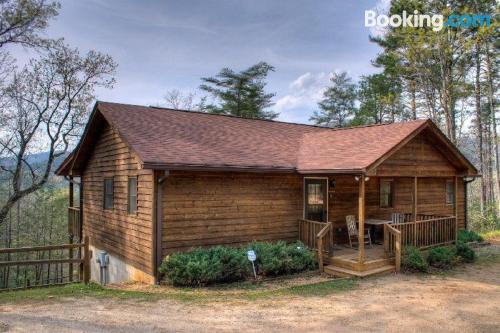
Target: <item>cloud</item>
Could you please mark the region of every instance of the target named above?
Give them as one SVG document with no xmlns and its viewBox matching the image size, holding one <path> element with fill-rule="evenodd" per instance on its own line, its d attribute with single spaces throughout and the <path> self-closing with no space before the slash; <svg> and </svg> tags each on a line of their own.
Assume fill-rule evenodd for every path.
<svg viewBox="0 0 500 333">
<path fill-rule="evenodd" d="M 371 10 L 375 11 L 378 14 L 387 14 L 389 11 L 391 3 L 391 0 L 379 0 L 376 4 Z M 375 25 L 375 26 L 369 28 L 370 32 L 370 35 L 374 37 L 379 37 L 384 36 L 387 30 L 387 27 L 383 27 Z"/>
<path fill-rule="evenodd" d="M 289 84 L 288 94 L 278 99 L 274 107 L 274 110 L 280 112 L 280 119 L 285 121 L 298 122 L 308 122 L 308 118 L 317 107 L 317 103 L 321 100 L 323 93 L 328 85 L 332 73 L 324 72 L 315 73 L 307 72 L 298 77 Z"/>
</svg>

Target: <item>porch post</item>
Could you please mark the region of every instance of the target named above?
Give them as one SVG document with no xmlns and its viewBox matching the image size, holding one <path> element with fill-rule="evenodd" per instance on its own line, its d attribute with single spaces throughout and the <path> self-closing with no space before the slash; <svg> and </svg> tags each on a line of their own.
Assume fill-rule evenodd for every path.
<svg viewBox="0 0 500 333">
<path fill-rule="evenodd" d="M 455 244 L 457 243 L 458 237 L 458 195 L 457 191 L 458 187 L 458 178 L 455 174 L 454 181 L 454 202 L 453 213 L 455 217 Z"/>
<path fill-rule="evenodd" d="M 69 207 L 73 207 L 74 203 L 74 195 L 73 176 L 69 176 Z"/>
<path fill-rule="evenodd" d="M 358 217 L 359 221 L 358 230 L 358 239 L 359 259 L 358 257 L 359 264 L 363 264 L 365 260 L 364 237 L 365 229 L 364 231 L 365 213 L 365 176 L 360 174 L 359 184 L 358 207 Z"/>
<path fill-rule="evenodd" d="M 74 202 L 73 177 L 74 176 L 69 176 L 69 207 L 73 207 Z M 69 282 L 73 281 L 73 277 L 74 273 L 73 268 L 73 263 L 69 263 Z M 73 226 L 71 226 L 71 230 L 72 229 L 69 233 L 69 243 L 72 244 L 74 240 L 73 230 Z M 67 224 L 72 223 L 72 221 L 70 221 L 70 217 L 72 213 L 71 211 L 71 214 L 68 208 L 67 210 L 67 215 L 68 219 Z M 69 249 L 69 255 L 72 260 L 74 256 L 73 252 L 73 249 Z"/>
<path fill-rule="evenodd" d="M 418 207 L 417 209 L 418 201 L 418 177 L 416 176 L 414 177 L 413 192 L 413 200 L 412 211 L 414 226 L 413 235 L 414 233 L 413 242 L 415 247 L 417 247 L 417 221 Z"/>
</svg>

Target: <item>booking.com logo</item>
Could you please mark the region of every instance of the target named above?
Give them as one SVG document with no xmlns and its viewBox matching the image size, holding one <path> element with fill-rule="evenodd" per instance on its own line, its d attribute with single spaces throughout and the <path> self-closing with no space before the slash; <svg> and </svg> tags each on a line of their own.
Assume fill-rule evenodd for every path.
<svg viewBox="0 0 500 333">
<path fill-rule="evenodd" d="M 402 15 L 396 14 L 390 15 L 390 16 L 382 14 L 378 15 L 374 10 L 367 10 L 365 13 L 365 27 L 372 27 L 411 27 L 419 28 L 426 27 L 432 27 L 432 31 L 440 31 L 445 27 L 464 28 L 485 26 L 489 27 L 491 24 L 491 15 L 481 14 L 460 14 L 462 15 L 453 14 L 449 15 L 446 20 L 443 15 L 436 14 L 434 15 L 419 14 L 418 10 L 414 11 L 412 15 L 403 10 Z"/>
</svg>

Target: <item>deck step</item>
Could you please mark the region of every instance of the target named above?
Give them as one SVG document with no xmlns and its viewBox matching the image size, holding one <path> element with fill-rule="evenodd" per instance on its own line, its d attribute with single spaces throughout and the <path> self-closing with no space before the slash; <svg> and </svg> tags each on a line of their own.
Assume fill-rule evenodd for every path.
<svg viewBox="0 0 500 333">
<path fill-rule="evenodd" d="M 361 270 L 370 270 L 389 265 L 394 265 L 395 261 L 394 258 L 390 258 L 386 259 L 387 258 L 374 259 L 365 261 L 361 269 L 358 262 L 354 260 L 348 260 L 341 258 L 333 257 L 323 261 L 327 264 L 338 267 L 347 269 L 360 271 Z"/>
<path fill-rule="evenodd" d="M 395 265 L 386 265 L 379 267 L 367 270 L 362 271 L 358 271 L 332 265 L 324 266 L 324 272 L 330 275 L 340 277 L 362 277 L 360 278 L 376 275 L 380 275 L 395 272 Z"/>
</svg>

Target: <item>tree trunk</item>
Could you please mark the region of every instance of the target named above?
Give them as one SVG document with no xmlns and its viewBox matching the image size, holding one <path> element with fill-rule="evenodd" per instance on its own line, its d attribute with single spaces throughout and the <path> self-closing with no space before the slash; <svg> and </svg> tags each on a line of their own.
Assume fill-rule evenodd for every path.
<svg viewBox="0 0 500 333">
<path fill-rule="evenodd" d="M 415 79 L 411 79 L 410 84 L 411 105 L 412 117 L 413 120 L 416 120 L 417 118 L 416 96 L 416 83 Z"/>
<path fill-rule="evenodd" d="M 487 188 L 485 178 L 485 169 L 483 143 L 483 125 L 481 107 L 481 91 L 480 82 L 481 66 L 480 51 L 480 47 L 479 43 L 476 43 L 475 58 L 476 67 L 475 80 L 475 105 L 476 121 L 477 131 L 476 135 L 477 143 L 477 147 L 479 154 L 479 159 L 480 173 L 484 176 L 480 178 L 481 187 L 481 191 L 480 204 L 481 212 L 484 212 L 484 206 L 486 202 L 487 194 Z"/>
<path fill-rule="evenodd" d="M 496 183 L 496 193 L 500 198 L 500 168 L 499 147 L 497 127 L 497 122 L 495 110 L 494 84 L 493 75 L 493 71 L 491 58 L 490 51 L 488 47 L 486 47 L 486 71 L 487 77 L 488 99 L 491 126 L 493 137 L 493 142 L 492 142 L 495 153 Z M 500 200 L 498 200 L 497 207 L 497 211 L 500 212 Z"/>
</svg>

